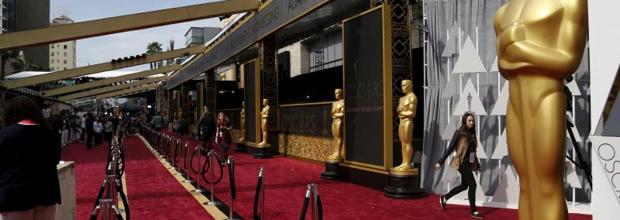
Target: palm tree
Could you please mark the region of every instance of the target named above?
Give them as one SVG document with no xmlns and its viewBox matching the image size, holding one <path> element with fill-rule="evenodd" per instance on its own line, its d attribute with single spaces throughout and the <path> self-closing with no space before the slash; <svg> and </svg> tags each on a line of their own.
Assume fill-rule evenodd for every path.
<svg viewBox="0 0 620 220">
<path fill-rule="evenodd" d="M 162 46 L 163 45 L 158 42 L 152 42 L 147 44 L 147 49 L 146 53 L 148 54 L 152 54 L 159 53 L 163 51 Z M 153 63 L 150 63 L 150 68 L 152 69 L 157 68 L 157 66 L 155 62 L 151 62 Z"/>
</svg>

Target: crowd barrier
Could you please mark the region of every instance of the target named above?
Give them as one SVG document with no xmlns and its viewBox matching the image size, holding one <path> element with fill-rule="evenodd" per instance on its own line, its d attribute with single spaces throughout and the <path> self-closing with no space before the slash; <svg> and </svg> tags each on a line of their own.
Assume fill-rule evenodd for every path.
<svg viewBox="0 0 620 220">
<path fill-rule="evenodd" d="M 161 132 L 148 127 L 142 127 L 141 134 L 151 145 L 155 151 L 155 154 L 180 173 L 187 180 L 183 181 L 194 184 L 195 188 L 194 192 L 204 192 L 202 182 L 211 186 L 209 191 L 210 201 L 204 205 L 214 206 L 218 206 L 222 203 L 216 200 L 214 189 L 214 185 L 219 183 L 223 178 L 224 171 L 223 166 L 227 163 L 229 176 L 229 194 L 230 204 L 229 208 L 228 219 L 234 219 L 234 203 L 236 199 L 235 168 L 235 163 L 231 156 L 224 159 L 220 149 L 214 143 L 200 144 L 189 140 L 185 137 L 171 133 Z M 323 219 L 323 213 L 321 201 L 316 184 L 308 184 L 307 190 L 301 212 L 300 219 L 304 219 L 310 209 L 310 216 L 312 220 L 319 220 Z M 264 219 L 265 195 L 265 184 L 264 167 L 259 168 L 253 207 L 253 219 L 258 220 Z"/>
<path fill-rule="evenodd" d="M 100 215 L 102 220 L 110 220 L 115 219 L 117 220 L 130 219 L 130 210 L 128 201 L 125 192 L 124 192 L 121 178 L 123 174 L 124 176 L 125 164 L 124 149 L 122 143 L 122 139 L 120 129 L 117 129 L 116 135 L 113 137 L 112 144 L 108 150 L 105 169 L 105 177 L 98 192 L 93 209 L 89 220 L 96 220 Z M 119 202 L 119 196 L 124 207 L 125 218 L 123 218 L 122 213 L 123 212 L 117 205 Z"/>
</svg>

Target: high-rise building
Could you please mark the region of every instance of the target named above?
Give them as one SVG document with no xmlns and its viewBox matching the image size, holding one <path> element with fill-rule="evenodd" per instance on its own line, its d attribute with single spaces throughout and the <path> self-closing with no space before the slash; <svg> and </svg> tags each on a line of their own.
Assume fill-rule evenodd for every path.
<svg viewBox="0 0 620 220">
<path fill-rule="evenodd" d="M 7 21 L 4 16 L 4 12 L 8 9 L 5 7 L 4 6 L 4 2 L 0 0 L 0 34 L 1 34 L 6 31 L 4 28 L 5 24 Z"/>
<path fill-rule="evenodd" d="M 186 33 L 185 35 L 186 39 L 186 44 L 184 44 L 188 47 L 197 45 L 201 45 L 207 42 L 217 35 L 221 30 L 221 28 L 213 27 L 191 27 Z"/>
<path fill-rule="evenodd" d="M 29 30 L 49 27 L 50 11 L 50 0 L 2 0 L 2 23 L 3 33 Z M 19 49 L 24 51 L 25 70 L 49 70 L 49 47 L 46 45 L 41 45 Z"/>
<path fill-rule="evenodd" d="M 49 55 L 49 63 L 50 71 L 57 71 L 62 70 L 71 69 L 76 67 L 76 41 L 68 41 L 66 42 L 62 42 L 50 44 L 49 47 L 50 54 Z M 75 22 L 64 15 L 61 16 L 53 19 L 51 24 L 52 26 L 59 25 L 70 24 Z"/>
</svg>

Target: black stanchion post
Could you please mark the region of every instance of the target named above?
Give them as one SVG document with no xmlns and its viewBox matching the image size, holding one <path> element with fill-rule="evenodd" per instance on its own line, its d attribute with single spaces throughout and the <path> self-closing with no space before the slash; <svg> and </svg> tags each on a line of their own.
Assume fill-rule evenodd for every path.
<svg viewBox="0 0 620 220">
<path fill-rule="evenodd" d="M 210 186 L 210 201 L 206 204 L 209 206 L 216 206 L 222 204 L 219 202 L 215 201 L 214 191 L 215 179 L 215 174 L 214 172 L 215 168 L 215 164 L 213 164 L 218 162 L 216 158 L 215 157 L 215 152 L 213 148 L 211 146 L 211 148 L 207 156 L 208 156 L 208 162 L 210 170 L 210 179 L 211 177 Z"/>
<path fill-rule="evenodd" d="M 308 205 L 311 197 L 312 191 L 311 192 L 311 187 L 308 185 L 307 189 L 302 206 L 302 207 L 299 220 L 305 220 L 305 216 L 306 216 Z"/>
<path fill-rule="evenodd" d="M 305 219 L 306 214 L 308 209 L 308 206 L 310 206 L 310 215 L 312 220 L 322 220 L 323 213 L 322 212 L 322 206 L 320 198 L 318 192 L 318 185 L 314 184 L 315 183 L 311 183 L 307 185 L 307 189 L 302 208 L 300 219 L 301 220 Z"/>
<path fill-rule="evenodd" d="M 256 190 L 255 195 L 253 212 L 253 216 L 254 220 L 259 220 L 263 219 L 264 195 L 264 168 L 261 166 L 259 169 L 259 171 Z"/>
<path fill-rule="evenodd" d="M 198 158 L 198 164 L 199 168 L 200 168 L 198 172 L 196 172 L 196 185 L 194 190 L 191 191 L 194 192 L 202 193 L 203 191 L 201 188 L 201 183 L 200 179 L 204 172 L 204 166 L 201 166 L 200 160 L 201 156 L 200 152 L 199 151 Z M 197 150 L 200 151 L 200 149 Z"/>
<path fill-rule="evenodd" d="M 121 212 L 116 205 L 118 202 L 118 196 L 120 196 L 122 201 L 126 208 L 125 212 L 128 220 L 130 218 L 129 209 L 129 205 L 123 190 L 122 189 L 122 183 L 120 179 L 124 172 L 124 155 L 121 142 L 117 133 L 112 141 L 112 145 L 109 149 L 106 165 L 105 177 L 97 196 L 94 208 L 89 219 L 96 220 L 99 213 L 101 213 L 102 219 L 108 220 L 114 218 L 120 220 L 122 220 Z"/>
<path fill-rule="evenodd" d="M 229 156 L 227 161 L 228 165 L 229 177 L 230 197 L 231 200 L 229 210 L 229 216 L 228 220 L 234 220 L 239 218 L 234 218 L 234 202 L 236 198 L 236 191 L 234 169 L 234 161 L 231 156 Z"/>
</svg>

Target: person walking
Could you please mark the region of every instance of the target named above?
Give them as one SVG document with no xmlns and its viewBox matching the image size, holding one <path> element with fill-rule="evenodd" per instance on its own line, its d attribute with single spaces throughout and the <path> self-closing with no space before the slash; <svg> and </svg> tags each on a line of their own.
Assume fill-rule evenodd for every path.
<svg viewBox="0 0 620 220">
<path fill-rule="evenodd" d="M 94 122 L 92 113 L 88 112 L 86 118 L 85 122 L 86 132 L 86 143 L 87 149 L 92 149 L 93 145 L 93 141 L 94 133 L 93 126 Z"/>
<path fill-rule="evenodd" d="M 163 117 L 158 113 L 156 113 L 156 115 L 152 118 L 151 122 L 151 126 L 153 126 L 153 127 L 156 131 L 160 132 L 163 127 L 165 126 L 165 122 Z"/>
<path fill-rule="evenodd" d="M 229 119 L 225 116 L 224 112 L 219 112 L 218 115 L 217 120 L 217 124 L 215 141 L 218 146 L 220 146 L 223 153 L 223 157 L 225 161 L 227 157 L 228 159 L 230 145 L 232 144 L 232 140 L 230 130 L 231 130 L 230 125 Z M 225 164 L 224 160 L 222 164 Z"/>
<path fill-rule="evenodd" d="M 112 138 L 114 129 L 113 128 L 112 118 L 107 118 L 103 121 L 105 121 L 103 125 L 104 127 L 104 140 L 108 147 L 111 147 Z"/>
<path fill-rule="evenodd" d="M 45 125 L 41 109 L 34 99 L 24 96 L 20 96 L 7 101 L 3 117 L 7 126 L 0 131 L 0 219 L 5 220 L 21 219 L 32 220 L 55 220 L 56 205 L 61 203 L 60 188 L 56 166 L 60 160 L 60 146 L 59 137 L 55 134 Z"/>
<path fill-rule="evenodd" d="M 211 149 L 214 136 L 215 136 L 216 129 L 216 125 L 215 120 L 212 113 L 211 113 L 207 107 L 205 107 L 205 111 L 204 111 L 203 115 L 199 121 L 198 128 L 202 131 L 202 135 L 204 143 L 204 146 L 209 150 Z"/>
<path fill-rule="evenodd" d="M 479 171 L 479 163 L 476 157 L 477 141 L 475 130 L 475 123 L 473 114 L 469 112 L 466 112 L 461 119 L 461 126 L 454 134 L 451 140 L 449 148 L 443 154 L 435 165 L 435 169 L 439 170 L 447 157 L 456 151 L 456 156 L 453 157 L 450 163 L 450 167 L 457 169 L 461 175 L 461 184 L 450 191 L 447 194 L 439 196 L 441 209 L 445 209 L 446 202 L 453 196 L 467 189 L 470 206 L 470 217 L 481 219 L 484 217 L 478 211 L 475 203 L 476 199 L 476 184 L 472 171 Z"/>
<path fill-rule="evenodd" d="M 94 140 L 95 148 L 101 147 L 100 146 L 102 142 L 103 128 L 103 124 L 100 117 L 97 117 L 93 124 Z"/>
</svg>

